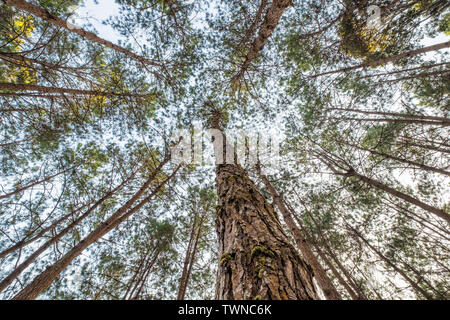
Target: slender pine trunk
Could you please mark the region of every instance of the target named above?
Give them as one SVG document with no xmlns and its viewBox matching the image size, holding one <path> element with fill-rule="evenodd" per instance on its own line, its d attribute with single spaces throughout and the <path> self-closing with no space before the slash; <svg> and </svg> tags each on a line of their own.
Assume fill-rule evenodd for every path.
<svg viewBox="0 0 450 320">
<path fill-rule="evenodd" d="M 238 81 L 241 79 L 253 60 L 257 57 L 258 53 L 262 50 L 265 44 L 269 38 L 272 34 L 278 23 L 282 15 L 287 8 L 287 7 L 292 5 L 292 0 L 273 0 L 269 8 L 267 9 L 266 14 L 260 28 L 257 36 L 254 40 L 250 48 L 240 69 L 234 78 L 234 81 Z"/>
<path fill-rule="evenodd" d="M 278 193 L 265 175 L 263 175 L 259 168 L 259 175 L 261 179 L 270 193 L 275 203 L 282 214 L 285 222 L 292 234 L 298 247 L 300 250 L 304 259 L 312 268 L 316 279 L 325 296 L 329 300 L 342 300 L 341 296 L 326 273 L 326 272 L 312 251 L 301 230 L 297 226 L 288 209 L 284 202 L 284 199 Z"/>
<path fill-rule="evenodd" d="M 424 290 L 401 269 L 395 265 L 392 261 L 385 256 L 377 249 L 367 240 L 355 229 L 351 227 L 350 227 L 354 234 L 356 234 L 362 241 L 388 265 L 394 269 L 397 272 L 416 290 L 428 300 L 432 300 L 433 298 L 431 295 Z"/>
<path fill-rule="evenodd" d="M 448 42 L 441 43 L 434 45 L 414 50 L 409 51 L 398 55 L 385 58 L 378 60 L 365 63 L 355 66 L 340 69 L 326 72 L 312 76 L 311 78 L 314 78 L 322 76 L 327 75 L 346 72 L 358 69 L 363 68 L 381 65 L 391 62 L 394 62 L 404 58 L 406 58 L 421 54 L 438 50 L 450 47 L 450 41 L 446 41 Z"/>
<path fill-rule="evenodd" d="M 31 238 L 27 240 L 27 236 L 20 241 L 8 248 L 0 252 L 0 259 L 3 258 L 11 253 L 16 251 L 27 246 L 32 243 L 40 239 L 49 231 L 54 229 L 60 224 L 65 221 L 70 217 L 87 206 L 87 204 L 81 207 L 74 210 L 65 215 L 57 220 L 47 227 L 43 228 L 40 232 Z M 34 233 L 38 228 L 37 228 L 31 232 Z"/>
<path fill-rule="evenodd" d="M 445 175 L 450 176 L 450 172 L 443 169 L 438 168 L 429 166 L 424 164 L 409 160 L 381 152 L 371 149 L 361 147 L 353 144 L 347 143 L 350 146 L 358 149 L 364 151 L 370 152 L 371 154 L 380 156 L 384 158 L 390 159 L 403 163 L 419 168 L 423 170 L 437 173 Z"/>
<path fill-rule="evenodd" d="M 177 296 L 177 300 L 184 300 L 187 288 L 197 252 L 198 243 L 200 238 L 203 224 L 205 217 L 207 213 L 207 210 L 204 210 L 203 214 L 202 214 L 198 223 L 197 222 L 198 212 L 196 212 L 193 219 L 193 223 L 188 246 L 184 262 L 182 274 L 180 280 L 179 288 Z"/>
<path fill-rule="evenodd" d="M 152 60 L 146 58 L 138 55 L 128 50 L 109 41 L 99 37 L 93 33 L 78 27 L 72 26 L 66 21 L 55 16 L 50 13 L 44 9 L 26 1 L 22 0 L 4 0 L 6 4 L 13 6 L 19 9 L 27 12 L 42 19 L 43 20 L 51 23 L 61 28 L 63 28 L 69 31 L 77 34 L 86 39 L 99 44 L 103 45 L 128 56 L 140 62 L 145 65 L 163 66 L 159 62 Z"/>
<path fill-rule="evenodd" d="M 26 300 L 35 299 L 41 292 L 45 291 L 66 267 L 88 247 L 119 225 L 133 214 L 139 210 L 152 199 L 154 195 L 158 193 L 165 184 L 175 175 L 179 168 L 175 169 L 171 175 L 162 182 L 147 196 L 136 205 L 132 207 L 150 186 L 163 166 L 169 159 L 167 156 L 159 165 L 143 185 L 127 203 L 114 213 L 112 216 L 102 223 L 86 237 L 70 250 L 60 259 L 40 274 L 28 285 L 13 298 L 15 300 Z"/>
<path fill-rule="evenodd" d="M 54 93 L 64 95 L 62 94 L 71 95 L 93 96 L 114 97 L 127 97 L 140 98 L 147 97 L 150 95 L 145 95 L 129 93 L 124 93 L 106 92 L 95 90 L 72 89 L 68 88 L 50 87 L 37 85 L 27 84 L 20 84 L 0 82 L 0 90 L 21 91 L 34 91 L 42 93 L 50 94 Z M 0 93 L 0 96 L 4 94 L 2 93 Z M 10 93 L 4 93 L 7 95 Z M 52 96 L 54 98 L 58 96 Z"/>
<path fill-rule="evenodd" d="M 125 180 L 119 185 L 115 188 L 106 194 L 80 216 L 67 226 L 61 231 L 54 235 L 51 239 L 47 241 L 42 245 L 35 251 L 24 261 L 19 265 L 5 278 L 0 282 L 0 293 L 8 286 L 30 265 L 43 253 L 50 247 L 54 244 L 58 242 L 63 236 L 67 234 L 82 222 L 86 218 L 98 207 L 105 201 L 126 185 L 134 176 L 136 172 L 136 170 L 129 178 Z"/>
<path fill-rule="evenodd" d="M 348 175 L 350 176 L 354 176 L 365 182 L 370 185 L 384 191 L 401 199 L 405 201 L 421 208 L 428 212 L 432 213 L 438 217 L 445 220 L 446 222 L 450 224 L 450 215 L 443 210 L 427 204 L 415 198 L 381 183 L 375 180 L 360 174 L 352 170 Z"/>
</svg>

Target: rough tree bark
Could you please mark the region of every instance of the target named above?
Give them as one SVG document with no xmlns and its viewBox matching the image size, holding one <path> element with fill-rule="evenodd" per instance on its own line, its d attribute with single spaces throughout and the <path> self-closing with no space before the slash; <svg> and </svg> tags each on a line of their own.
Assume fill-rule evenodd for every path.
<svg viewBox="0 0 450 320">
<path fill-rule="evenodd" d="M 311 267 L 305 263 L 296 250 L 290 243 L 273 208 L 261 193 L 243 168 L 236 162 L 229 164 L 216 161 L 216 181 L 218 196 L 216 227 L 218 237 L 220 258 L 215 299 L 234 300 L 250 299 L 279 300 L 297 300 L 318 299 L 313 282 L 313 273 Z M 220 131 L 219 120 L 212 118 L 212 128 Z M 226 155 L 222 157 L 216 151 L 216 159 L 227 159 Z M 222 146 L 227 146 L 225 137 Z M 225 153 L 227 148 L 222 148 L 221 152 Z"/>
<path fill-rule="evenodd" d="M 219 242 L 220 265 L 216 299 L 232 299 L 236 300 L 247 299 L 318 299 L 313 283 L 313 272 L 290 243 L 271 205 L 260 193 L 245 171 L 237 164 L 222 164 L 217 166 L 216 172 L 217 176 L 216 180 L 219 200 L 216 225 Z"/>
</svg>

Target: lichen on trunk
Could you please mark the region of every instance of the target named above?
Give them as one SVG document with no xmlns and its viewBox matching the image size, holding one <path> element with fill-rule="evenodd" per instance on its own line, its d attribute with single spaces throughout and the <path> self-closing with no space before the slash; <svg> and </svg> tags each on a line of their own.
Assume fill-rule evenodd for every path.
<svg viewBox="0 0 450 320">
<path fill-rule="evenodd" d="M 259 191 L 246 172 L 239 164 L 218 164 L 216 170 L 216 179 L 219 203 L 216 207 L 217 213 L 216 226 L 219 242 L 219 266 L 216 290 L 216 299 L 232 300 L 287 299 L 317 299 L 317 294 L 313 282 L 313 273 L 311 269 L 302 259 L 289 241 L 272 206 Z"/>
</svg>

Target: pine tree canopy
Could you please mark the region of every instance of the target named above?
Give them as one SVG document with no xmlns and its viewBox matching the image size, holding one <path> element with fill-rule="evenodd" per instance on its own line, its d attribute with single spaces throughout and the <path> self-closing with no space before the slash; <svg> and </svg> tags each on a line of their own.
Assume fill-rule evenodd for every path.
<svg viewBox="0 0 450 320">
<path fill-rule="evenodd" d="M 0 299 L 99 300 L 390 300 L 394 299 L 445 300 L 450 298 L 450 6 L 448 0 L 4 0 L 0 2 Z"/>
</svg>

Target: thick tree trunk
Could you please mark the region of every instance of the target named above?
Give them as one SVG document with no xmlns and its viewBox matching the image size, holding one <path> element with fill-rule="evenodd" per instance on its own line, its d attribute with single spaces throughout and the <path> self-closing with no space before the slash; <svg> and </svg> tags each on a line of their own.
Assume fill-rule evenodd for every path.
<svg viewBox="0 0 450 320">
<path fill-rule="evenodd" d="M 216 183 L 218 198 L 218 204 L 216 208 L 216 229 L 219 245 L 219 265 L 217 277 L 215 298 L 225 300 L 305 300 L 318 299 L 313 280 L 313 272 L 310 266 L 306 264 L 289 241 L 272 206 L 260 192 L 247 173 L 238 163 L 237 156 L 222 130 L 222 114 L 218 111 L 213 110 L 209 121 L 217 136 L 213 136 L 213 140 L 216 163 Z M 226 153 L 233 152 L 233 156 Z"/>
<path fill-rule="evenodd" d="M 261 19 L 263 13 L 267 5 L 268 0 L 262 0 L 257 12 L 256 13 L 255 18 L 246 33 L 242 40 L 239 42 L 239 46 L 237 47 L 240 47 L 244 45 L 252 38 Z"/>
<path fill-rule="evenodd" d="M 239 165 L 229 164 L 218 164 L 216 171 L 216 178 L 219 202 L 217 209 L 217 215 L 216 226 L 219 242 L 220 261 L 216 291 L 216 299 L 238 300 L 245 299 L 297 299 L 301 300 L 312 299 L 318 299 L 313 283 L 313 272 L 290 243 L 272 207 L 262 195 L 243 169 Z"/>
<path fill-rule="evenodd" d="M 307 263 L 310 264 L 314 272 L 314 275 L 327 300 L 341 300 L 342 298 L 338 292 L 322 266 L 312 251 L 301 230 L 297 226 L 284 202 L 283 198 L 279 195 L 266 176 L 259 171 L 259 175 L 272 197 L 274 202 L 282 214 L 285 222 L 292 234 L 298 247 Z"/>
</svg>

